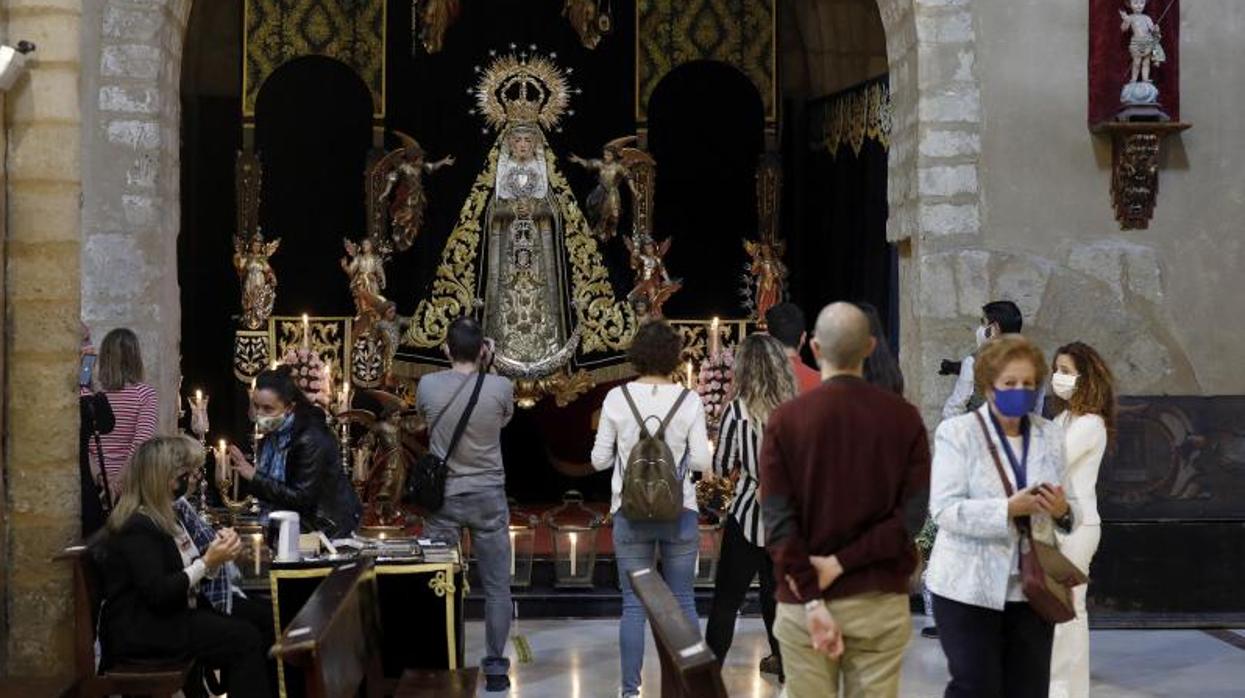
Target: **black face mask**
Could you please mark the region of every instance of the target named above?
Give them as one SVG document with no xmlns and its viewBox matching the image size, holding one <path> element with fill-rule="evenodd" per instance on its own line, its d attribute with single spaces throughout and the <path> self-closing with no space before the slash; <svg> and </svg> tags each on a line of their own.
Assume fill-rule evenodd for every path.
<svg viewBox="0 0 1245 698">
<path fill-rule="evenodd" d="M 176 479 L 173 495 L 174 500 L 184 497 L 187 494 L 189 486 L 190 478 L 189 474 L 184 474 Z"/>
</svg>

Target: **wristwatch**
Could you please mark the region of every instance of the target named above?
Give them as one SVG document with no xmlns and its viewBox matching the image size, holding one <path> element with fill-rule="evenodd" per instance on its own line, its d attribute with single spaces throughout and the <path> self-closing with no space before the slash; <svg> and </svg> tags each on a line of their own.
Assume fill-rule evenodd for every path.
<svg viewBox="0 0 1245 698">
<path fill-rule="evenodd" d="M 824 600 L 819 598 L 804 603 L 804 609 L 807 614 L 824 608 Z"/>
</svg>

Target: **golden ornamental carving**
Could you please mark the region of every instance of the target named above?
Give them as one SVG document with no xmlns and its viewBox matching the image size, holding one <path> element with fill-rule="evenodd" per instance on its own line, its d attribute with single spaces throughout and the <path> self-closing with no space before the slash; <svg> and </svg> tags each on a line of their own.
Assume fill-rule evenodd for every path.
<svg viewBox="0 0 1245 698">
<path fill-rule="evenodd" d="M 428 583 L 429 587 L 438 598 L 444 598 L 447 594 L 451 594 L 456 591 L 456 587 L 452 578 L 444 571 L 439 571 Z"/>
<path fill-rule="evenodd" d="M 246 0 L 245 9 L 242 111 L 245 117 L 254 117 L 258 96 L 265 81 L 287 62 L 303 56 L 318 55 L 335 59 L 354 70 L 368 88 L 372 96 L 374 117 L 381 118 L 385 113 L 386 0 Z"/>
<path fill-rule="evenodd" d="M 350 347 L 346 339 L 351 336 L 352 322 L 350 318 L 332 317 L 309 317 L 305 323 L 303 317 L 273 317 L 269 324 L 269 345 L 276 348 L 272 358 L 277 359 L 303 348 L 308 348 L 326 362 L 331 361 L 334 368 L 334 375 L 340 378 L 343 374 L 344 367 L 350 365 Z"/>
<path fill-rule="evenodd" d="M 876 141 L 884 148 L 889 148 L 893 122 L 893 105 L 889 87 L 885 80 L 877 80 L 848 90 L 819 101 L 813 105 L 811 117 L 814 126 L 811 147 L 815 150 L 825 149 L 833 158 L 842 146 L 847 145 L 857 157 L 866 141 Z"/>
</svg>

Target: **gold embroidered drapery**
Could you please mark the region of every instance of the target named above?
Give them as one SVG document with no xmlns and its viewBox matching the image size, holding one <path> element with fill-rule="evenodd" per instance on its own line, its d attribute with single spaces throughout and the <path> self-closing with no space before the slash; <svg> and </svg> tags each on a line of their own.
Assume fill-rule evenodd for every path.
<svg viewBox="0 0 1245 698">
<path fill-rule="evenodd" d="M 810 150 L 826 150 L 834 158 L 841 147 L 848 146 L 857 157 L 866 140 L 876 141 L 884 148 L 889 148 L 893 119 L 892 101 L 887 78 L 880 78 L 821 99 L 810 102 Z"/>
</svg>

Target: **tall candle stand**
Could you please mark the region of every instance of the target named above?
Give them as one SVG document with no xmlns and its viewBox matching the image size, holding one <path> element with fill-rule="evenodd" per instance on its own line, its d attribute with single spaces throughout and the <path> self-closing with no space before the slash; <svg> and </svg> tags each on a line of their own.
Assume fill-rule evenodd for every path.
<svg viewBox="0 0 1245 698">
<path fill-rule="evenodd" d="M 190 427 L 205 455 L 210 450 L 206 442 L 206 434 L 210 428 L 209 417 L 207 408 L 209 399 L 201 390 L 196 390 L 194 396 L 187 398 L 191 413 Z M 207 503 L 207 468 L 206 456 L 200 466 L 198 477 L 197 510 L 200 516 L 209 519 Z"/>
</svg>

